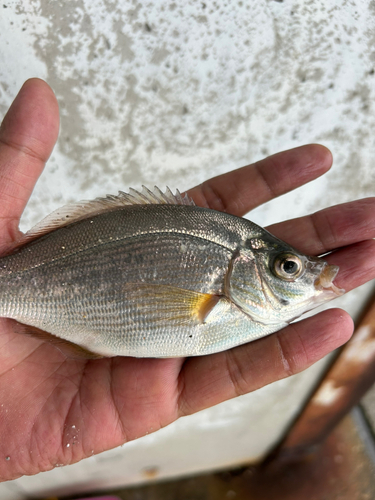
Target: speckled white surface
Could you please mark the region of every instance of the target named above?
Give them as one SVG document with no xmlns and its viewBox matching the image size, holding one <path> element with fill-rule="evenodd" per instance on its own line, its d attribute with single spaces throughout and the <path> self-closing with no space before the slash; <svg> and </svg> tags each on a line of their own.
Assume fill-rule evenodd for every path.
<svg viewBox="0 0 375 500">
<path fill-rule="evenodd" d="M 36 0 L 32 2 L 9 1 L 0 12 L 2 46 L 1 50 L 0 109 L 4 111 L 25 79 L 31 76 L 42 76 L 52 85 L 60 102 L 62 121 L 59 143 L 25 215 L 24 228 L 65 201 L 115 191 L 120 187 L 160 184 L 185 188 L 210 176 L 248 163 L 268 154 L 308 142 L 322 142 L 333 150 L 336 168 L 323 180 L 291 197 L 300 212 L 373 192 L 374 124 L 375 62 L 374 3 L 362 0 L 338 5 L 336 1 L 296 2 L 284 1 L 232 2 L 107 2 L 100 0 L 70 0 L 68 10 L 64 3 Z M 279 217 L 290 216 L 290 207 L 283 205 Z"/>
<path fill-rule="evenodd" d="M 263 225 L 362 196 L 374 195 L 375 121 L 374 105 L 375 89 L 375 1 L 360 0 L 337 2 L 333 0 L 235 1 L 120 2 L 99 0 L 71 0 L 67 3 L 42 0 L 28 2 L 4 0 L 0 7 L 0 110 L 3 114 L 25 79 L 35 75 L 46 79 L 56 92 L 62 116 L 60 140 L 25 212 L 21 228 L 25 229 L 68 200 L 86 199 L 143 184 L 187 188 L 211 176 L 255 161 L 266 155 L 309 142 L 319 142 L 331 148 L 335 166 L 328 175 L 251 213 L 251 219 Z M 305 399 L 322 369 L 324 362 L 301 375 L 182 420 L 156 434 L 67 468 L 1 485 L 1 498 L 10 499 L 57 490 L 74 492 L 79 486 L 94 485 L 130 483 L 148 478 L 142 471 L 148 467 L 158 467 L 158 478 L 260 458 L 275 444 Z M 356 314 L 371 285 L 341 299 L 345 308 Z"/>
</svg>

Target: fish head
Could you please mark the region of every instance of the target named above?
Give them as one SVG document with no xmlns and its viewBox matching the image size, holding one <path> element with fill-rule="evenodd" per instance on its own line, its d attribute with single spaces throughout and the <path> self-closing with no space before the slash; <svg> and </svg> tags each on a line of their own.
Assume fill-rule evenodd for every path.
<svg viewBox="0 0 375 500">
<path fill-rule="evenodd" d="M 304 255 L 285 243 L 267 233 L 260 237 L 249 239 L 233 258 L 228 274 L 226 288 L 229 297 L 240 309 L 254 320 L 267 325 L 282 325 L 290 322 L 305 312 L 318 306 L 343 294 L 344 290 L 338 288 L 332 283 L 339 270 L 338 266 L 331 266 L 321 258 Z"/>
</svg>

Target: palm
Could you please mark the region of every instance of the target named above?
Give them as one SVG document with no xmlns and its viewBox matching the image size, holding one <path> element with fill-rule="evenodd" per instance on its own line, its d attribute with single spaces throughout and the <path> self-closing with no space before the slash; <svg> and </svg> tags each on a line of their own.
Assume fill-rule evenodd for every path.
<svg viewBox="0 0 375 500">
<path fill-rule="evenodd" d="M 229 351 L 199 358 L 179 359 L 139 359 L 122 357 L 85 361 L 68 358 L 52 345 L 15 333 L 12 320 L 0 319 L 0 425 L 1 431 L 0 478 L 4 480 L 49 469 L 58 464 L 67 464 L 156 430 L 179 417 L 202 409 L 302 370 L 347 340 L 353 331 L 350 317 L 343 311 L 332 309 L 293 325 L 276 334 Z M 23 209 L 57 137 L 58 113 L 56 101 L 49 87 L 41 81 L 31 80 L 25 85 L 4 121 L 0 133 L 0 229 L 2 233 L 1 252 L 19 236 L 17 226 Z M 317 254 L 343 247 L 332 254 L 326 259 L 340 266 L 337 286 L 350 290 L 375 276 L 374 227 L 374 198 L 332 208 L 308 217 L 274 226 L 270 231 L 306 253 Z M 258 205 L 322 174 L 330 167 L 331 159 L 329 152 L 320 146 L 305 146 L 273 156 L 258 163 L 212 180 L 189 191 L 197 204 L 241 215 Z"/>
</svg>

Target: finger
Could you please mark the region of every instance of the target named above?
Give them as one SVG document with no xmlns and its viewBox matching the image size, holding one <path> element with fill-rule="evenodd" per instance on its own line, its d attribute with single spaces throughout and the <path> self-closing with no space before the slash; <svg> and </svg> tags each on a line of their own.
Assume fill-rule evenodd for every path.
<svg viewBox="0 0 375 500">
<path fill-rule="evenodd" d="M 58 105 L 54 93 L 46 83 L 38 79 L 31 79 L 24 84 L 3 120 L 0 129 L 0 230 L 6 231 L 5 235 L 12 239 L 17 235 L 19 219 L 30 196 L 36 182 L 52 150 L 57 138 L 59 125 Z"/>
<path fill-rule="evenodd" d="M 369 198 L 339 205 L 322 210 L 311 215 L 286 221 L 267 227 L 268 231 L 290 244 L 300 251 L 312 255 L 319 255 L 337 248 L 368 239 L 375 238 L 375 198 Z"/>
<path fill-rule="evenodd" d="M 339 288 L 343 288 L 347 292 L 375 278 L 375 240 L 367 240 L 347 247 L 334 252 L 323 258 L 330 264 L 339 266 L 339 272 L 334 282 Z"/>
<path fill-rule="evenodd" d="M 242 216 L 252 209 L 274 198 L 292 190 L 322 175 L 332 166 L 332 156 L 329 150 L 322 145 L 312 144 L 278 153 L 253 164 L 210 179 L 188 191 L 189 195 L 193 198 L 197 205 L 226 212 L 238 216 Z"/>
<path fill-rule="evenodd" d="M 250 392 L 275 381 L 302 371 L 348 340 L 353 332 L 353 323 L 349 315 L 340 309 L 332 309 L 289 326 L 281 331 L 259 340 L 227 351 L 208 356 L 188 359 L 181 372 L 179 408 L 180 416 L 189 414 L 217 404 L 228 399 Z"/>
</svg>

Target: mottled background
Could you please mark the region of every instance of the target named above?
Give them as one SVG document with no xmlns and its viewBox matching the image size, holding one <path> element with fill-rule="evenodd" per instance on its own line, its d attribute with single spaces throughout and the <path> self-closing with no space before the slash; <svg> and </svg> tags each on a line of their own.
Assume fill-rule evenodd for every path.
<svg viewBox="0 0 375 500">
<path fill-rule="evenodd" d="M 251 213 L 251 219 L 263 225 L 338 203 L 374 194 L 375 120 L 375 1 L 296 0 L 198 1 L 136 1 L 72 0 L 65 2 L 47 0 L 5 1 L 0 6 L 0 114 L 4 113 L 25 79 L 36 76 L 46 79 L 57 95 L 61 113 L 60 139 L 23 216 L 23 230 L 62 204 L 144 185 L 177 188 L 182 190 L 215 175 L 252 162 L 278 151 L 316 141 L 332 149 L 335 167 L 326 176 Z M 6 484 L 0 491 L 4 499 L 55 492 L 57 487 L 68 493 L 94 485 L 130 483 L 258 460 L 274 445 L 295 416 L 325 366 L 324 361 L 300 375 L 180 421 L 159 432 L 118 449 L 87 459 L 84 463 Z M 343 306 L 355 316 L 371 289 L 370 285 L 341 299 Z"/>
</svg>

